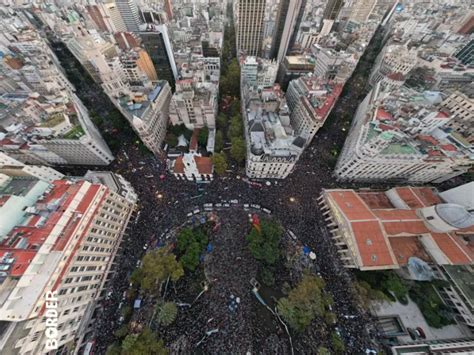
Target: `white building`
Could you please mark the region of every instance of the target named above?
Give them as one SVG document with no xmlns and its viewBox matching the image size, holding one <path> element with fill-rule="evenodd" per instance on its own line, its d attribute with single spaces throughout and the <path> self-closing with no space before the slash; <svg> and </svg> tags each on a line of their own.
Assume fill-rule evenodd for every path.
<svg viewBox="0 0 474 355">
<path fill-rule="evenodd" d="M 193 82 L 189 79 L 185 80 L 180 80 L 176 82 L 176 91 L 173 96 L 170 107 L 170 119 L 173 125 L 185 124 L 188 129 L 200 128 L 206 126 L 211 128 L 215 128 L 215 120 L 217 112 L 217 96 L 215 91 L 211 91 L 204 87 L 193 87 Z"/>
<path fill-rule="evenodd" d="M 415 51 L 409 49 L 403 45 L 388 45 L 382 50 L 377 59 L 370 77 L 370 83 L 373 87 L 376 83 L 380 82 L 382 87 L 391 90 L 395 89 L 403 85 L 408 74 L 417 64 L 417 55 Z"/>
<path fill-rule="evenodd" d="M 302 152 L 306 141 L 301 137 L 295 134 L 291 126 L 288 108 L 279 87 L 265 89 L 257 91 L 242 84 L 242 107 L 245 135 L 247 143 L 246 173 L 249 178 L 263 179 L 267 178 L 284 179 L 291 173 Z"/>
<path fill-rule="evenodd" d="M 342 90 L 343 85 L 324 80 L 319 79 L 313 76 L 304 76 L 290 82 L 286 96 L 288 105 L 290 112 L 290 121 L 295 133 L 305 139 L 306 146 L 310 143 L 317 132 L 323 125 L 335 104 Z"/>
<path fill-rule="evenodd" d="M 130 92 L 115 99 L 115 104 L 130 123 L 148 149 L 156 155 L 162 154 L 162 146 L 166 133 L 169 117 L 169 108 L 172 95 L 170 85 L 163 80 L 156 83 L 155 87 L 151 90 L 136 92 Z"/>
<path fill-rule="evenodd" d="M 2 182 L 0 189 L 1 198 L 4 202 L 0 208 L 0 262 L 2 270 L 0 280 L 0 319 L 3 325 L 0 335 L 0 353 L 5 354 L 47 354 L 50 350 L 46 346 L 48 340 L 46 331 L 51 325 L 46 321 L 48 308 L 52 303 L 57 306 L 55 316 L 49 315 L 57 321 L 55 328 L 58 332 L 55 347 L 61 352 L 66 344 L 82 344 L 84 334 L 91 330 L 94 312 L 102 298 L 108 277 L 127 225 L 135 207 L 135 203 L 128 200 L 104 185 L 80 181 L 57 180 L 49 183 L 29 177 L 14 177 Z"/>
<path fill-rule="evenodd" d="M 240 64 L 242 80 L 248 85 L 252 87 L 256 87 L 260 89 L 272 87 L 274 85 L 278 71 L 278 63 L 267 59 L 257 58 L 252 56 L 248 56 L 241 59 Z"/>
<path fill-rule="evenodd" d="M 473 157 L 470 145 L 454 133 L 450 133 L 438 128 L 429 133 L 424 128 L 428 126 L 423 121 L 428 118 L 432 118 L 432 113 L 437 111 L 436 116 L 448 123 L 450 117 L 427 99 L 426 95 L 403 87 L 396 91 L 389 93 L 380 92 L 378 84 L 367 96 L 359 106 L 356 112 L 350 132 L 338 160 L 334 174 L 338 179 L 353 181 L 369 181 L 377 182 L 398 181 L 418 183 L 429 182 L 440 182 L 468 171 L 473 162 Z"/>
<path fill-rule="evenodd" d="M 0 174 L 7 175 L 11 177 L 18 176 L 24 176 L 33 177 L 46 182 L 50 183 L 55 180 L 61 180 L 65 175 L 50 167 L 34 165 L 27 165 L 17 160 L 12 158 L 5 154 L 0 152 Z"/>
</svg>

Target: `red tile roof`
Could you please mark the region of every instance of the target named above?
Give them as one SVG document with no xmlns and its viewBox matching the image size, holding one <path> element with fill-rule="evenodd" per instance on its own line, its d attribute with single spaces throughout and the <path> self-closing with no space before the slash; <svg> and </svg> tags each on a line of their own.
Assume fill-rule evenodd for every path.
<svg viewBox="0 0 474 355">
<path fill-rule="evenodd" d="M 440 142 L 433 137 L 428 135 L 419 135 L 416 137 L 420 140 L 425 141 L 432 144 L 433 145 L 438 145 L 439 143 Z"/>
<path fill-rule="evenodd" d="M 452 152 L 457 151 L 457 148 L 452 144 L 443 144 L 445 145 L 440 145 L 440 148 L 443 150 Z"/>
<path fill-rule="evenodd" d="M 410 257 L 417 257 L 427 262 L 432 262 L 430 257 L 425 250 L 422 244 L 417 237 L 390 237 L 389 240 L 390 245 L 393 251 L 393 253 L 399 265 L 406 265 Z"/>
<path fill-rule="evenodd" d="M 425 205 L 418 197 L 413 191 L 410 187 L 397 187 L 395 189 L 400 198 L 410 207 L 413 208 L 417 208 L 424 207 Z"/>
<path fill-rule="evenodd" d="M 419 218 L 416 214 L 415 210 L 390 209 L 389 209 L 384 209 L 386 210 L 376 210 L 372 211 L 380 220 L 385 221 L 392 221 L 413 220 L 419 220 Z"/>
<path fill-rule="evenodd" d="M 361 198 L 352 190 L 338 190 L 329 192 L 329 194 L 348 219 L 352 221 L 355 220 L 374 220 L 375 216 L 365 204 Z"/>
<path fill-rule="evenodd" d="M 378 108 L 376 114 L 376 119 L 379 120 L 393 120 L 393 116 L 388 112 L 381 108 Z"/>
<path fill-rule="evenodd" d="M 382 229 L 377 221 L 371 221 L 369 222 L 352 222 L 351 225 L 356 241 L 357 245 L 364 267 L 396 265 L 396 263 L 391 256 L 389 247 L 384 237 Z"/>
<path fill-rule="evenodd" d="M 474 259 L 474 245 L 470 244 L 455 233 L 447 234 L 433 233 L 416 213 L 416 209 L 435 205 L 442 202 L 430 187 L 398 187 L 394 190 L 402 200 L 408 205 L 410 209 L 397 209 L 393 207 L 387 197 L 381 192 L 375 192 L 347 190 L 325 190 L 331 205 L 336 204 L 340 214 L 344 216 L 350 225 L 353 241 L 357 247 L 361 262 L 360 269 L 387 267 L 394 267 L 398 264 L 402 265 L 407 263 L 410 256 L 417 256 L 424 260 L 430 260 L 428 252 L 418 238 L 425 235 L 431 235 L 435 243 L 452 264 L 470 264 Z M 460 234 L 474 232 L 474 227 L 456 231 Z M 391 250 L 396 260 L 392 258 Z"/>
<path fill-rule="evenodd" d="M 184 157 L 180 156 L 175 160 L 174 169 L 174 173 L 180 174 L 184 174 L 184 165 L 183 158 Z"/>
<path fill-rule="evenodd" d="M 193 132 L 190 143 L 189 148 L 190 151 L 197 151 L 198 147 L 198 140 L 200 129 L 197 128 L 193 130 Z"/>
<path fill-rule="evenodd" d="M 213 165 L 212 162 L 211 158 L 207 157 L 201 157 L 195 156 L 194 159 L 195 159 L 198 171 L 201 174 L 208 175 L 212 174 Z"/>
<path fill-rule="evenodd" d="M 431 236 L 438 246 L 453 264 L 468 264 L 472 262 L 472 257 L 469 257 L 468 253 L 459 245 L 451 235 L 444 233 L 432 233 Z"/>
</svg>

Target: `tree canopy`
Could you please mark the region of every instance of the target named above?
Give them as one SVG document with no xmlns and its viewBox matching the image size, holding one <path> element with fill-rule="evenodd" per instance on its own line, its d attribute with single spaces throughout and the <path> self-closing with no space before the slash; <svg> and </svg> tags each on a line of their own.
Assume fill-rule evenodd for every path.
<svg viewBox="0 0 474 355">
<path fill-rule="evenodd" d="M 177 247 L 178 251 L 182 254 L 180 261 L 185 269 L 190 271 L 194 271 L 199 264 L 199 260 L 201 252 L 207 245 L 208 239 L 206 234 L 202 228 L 184 228 L 178 233 L 177 243 Z"/>
<path fill-rule="evenodd" d="M 246 238 L 249 243 L 249 248 L 254 258 L 268 265 L 273 265 L 278 261 L 280 254 L 279 246 L 282 233 L 282 229 L 279 224 L 271 220 L 262 220 L 260 223 L 260 230 L 254 227 Z"/>
<path fill-rule="evenodd" d="M 166 302 L 164 303 L 160 303 L 156 306 L 157 318 L 158 323 L 164 326 L 168 326 L 172 324 L 175 320 L 177 316 L 178 310 L 176 304 L 173 302 Z"/>
<path fill-rule="evenodd" d="M 231 148 L 230 152 L 233 159 L 235 159 L 238 163 L 242 163 L 245 159 L 246 155 L 246 147 L 244 139 L 239 137 L 236 137 L 231 139 Z"/>
<path fill-rule="evenodd" d="M 156 355 L 168 355 L 169 351 L 166 349 L 162 340 L 158 340 L 151 330 L 149 328 L 145 328 L 140 334 L 130 334 L 123 340 L 122 345 L 122 355 L 141 355 L 145 354 Z"/>
<path fill-rule="evenodd" d="M 305 274 L 302 279 L 296 287 L 290 291 L 288 297 L 282 298 L 278 301 L 277 306 L 278 311 L 291 328 L 298 332 L 303 331 L 311 322 L 315 317 L 324 315 L 323 289 L 325 285 L 322 278 L 307 274 Z"/>
<path fill-rule="evenodd" d="M 226 157 L 224 153 L 215 153 L 212 157 L 212 161 L 214 165 L 215 172 L 219 175 L 221 175 L 225 173 L 228 167 Z"/>
<path fill-rule="evenodd" d="M 142 261 L 142 266 L 134 271 L 131 277 L 131 281 L 135 283 L 139 283 L 142 289 L 148 291 L 158 291 L 162 283 L 170 277 L 172 281 L 176 281 L 184 275 L 184 271 L 182 265 L 176 259 L 175 255 L 168 252 L 163 248 L 149 252 L 145 255 Z"/>
<path fill-rule="evenodd" d="M 215 137 L 215 141 L 214 152 L 217 153 L 221 152 L 224 146 L 224 138 L 223 134 L 221 130 L 217 130 L 216 133 Z"/>
</svg>

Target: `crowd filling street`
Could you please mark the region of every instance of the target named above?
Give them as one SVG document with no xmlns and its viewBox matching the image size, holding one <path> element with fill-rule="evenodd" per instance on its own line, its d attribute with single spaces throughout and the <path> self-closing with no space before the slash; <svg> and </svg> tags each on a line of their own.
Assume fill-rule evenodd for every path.
<svg viewBox="0 0 474 355">
<path fill-rule="evenodd" d="M 353 276 L 340 263 L 336 249 L 330 238 L 316 201 L 323 188 L 347 188 L 352 186 L 336 182 L 332 174 L 338 150 L 342 147 L 348 128 L 342 124 L 344 113 L 353 113 L 365 93 L 360 89 L 361 81 L 357 75 L 346 83 L 346 88 L 326 124 L 318 133 L 297 164 L 295 169 L 288 178 L 260 186 L 250 185 L 241 178 L 246 176 L 243 167 L 233 167 L 233 171 L 207 184 L 199 184 L 178 180 L 166 171 L 166 161 L 143 152 L 137 145 L 136 137 L 126 131 L 115 133 L 121 144 L 114 163 L 108 169 L 120 174 L 131 182 L 139 197 L 139 207 L 134 220 L 130 223 L 115 264 L 113 277 L 108 281 L 107 299 L 103 303 L 95 325 L 95 353 L 104 353 L 108 345 L 115 341 L 114 332 L 121 324 L 120 304 L 123 300 L 123 293 L 129 289 L 129 277 L 146 251 L 146 246 L 164 242 L 164 233 L 186 221 L 189 212 L 206 203 L 220 203 L 237 199 L 240 203 L 257 204 L 272 211 L 273 216 L 286 228 L 292 230 L 303 243 L 315 251 L 320 272 L 326 283 L 326 287 L 334 299 L 333 311 L 337 316 L 337 327 L 346 346 L 346 352 L 350 354 L 360 354 L 373 347 L 374 331 L 371 327 L 372 320 L 354 301 L 352 282 Z M 241 328 L 237 331 L 232 325 L 226 325 L 227 333 L 222 332 L 211 335 L 213 341 L 207 341 L 209 348 L 205 344 L 193 345 L 207 353 L 226 353 L 258 347 L 254 344 L 262 340 L 248 329 Z M 186 326 L 181 327 L 179 334 L 172 335 L 182 342 L 194 341 L 194 337 L 187 339 L 188 334 L 199 334 L 201 338 L 213 325 L 221 326 L 218 319 L 211 321 L 211 325 L 203 328 L 199 313 L 194 313 L 200 306 L 188 311 Z M 232 287 L 232 255 L 218 254 L 223 260 L 216 260 L 213 277 L 219 278 L 219 274 L 224 275 L 229 284 L 227 290 L 216 289 L 211 292 L 224 292 L 230 296 L 234 291 Z M 239 320 L 246 324 L 252 324 L 246 317 L 254 317 L 245 304 L 250 304 L 250 290 L 247 295 L 241 290 L 237 296 L 246 301 L 237 307 L 235 320 Z M 285 353 L 289 351 L 283 334 L 276 333 L 264 339 L 274 347 L 273 353 Z M 312 344 L 319 344 L 320 340 L 309 335 L 301 338 L 301 343 L 296 343 L 300 353 L 314 353 Z M 107 109 L 107 105 L 96 105 L 96 113 L 103 115 Z M 69 173 L 79 176 L 84 170 L 70 168 Z M 242 265 L 242 272 L 248 268 L 252 269 L 252 265 Z M 97 104 L 98 98 L 88 100 Z"/>
</svg>

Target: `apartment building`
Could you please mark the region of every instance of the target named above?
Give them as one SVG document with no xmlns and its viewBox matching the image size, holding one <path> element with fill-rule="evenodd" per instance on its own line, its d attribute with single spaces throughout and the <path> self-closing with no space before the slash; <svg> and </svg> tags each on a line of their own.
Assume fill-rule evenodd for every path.
<svg viewBox="0 0 474 355">
<path fill-rule="evenodd" d="M 356 112 L 350 132 L 337 163 L 334 174 L 339 180 L 374 182 L 410 182 L 414 183 L 441 182 L 468 171 L 474 162 L 470 144 L 459 135 L 444 128 L 451 118 L 450 114 L 434 103 L 433 92 L 423 93 L 403 87 L 396 91 L 388 92 L 380 92 L 378 84 L 360 104 Z"/>
<path fill-rule="evenodd" d="M 474 99 L 458 91 L 453 91 L 440 105 L 449 112 L 452 118 L 447 124 L 446 126 L 450 128 L 464 138 L 470 143 L 474 143 Z"/>
<path fill-rule="evenodd" d="M 415 51 L 410 51 L 405 45 L 387 45 L 382 51 L 377 58 L 369 80 L 370 84 L 373 86 L 379 82 L 382 87 L 391 90 L 395 89 L 403 85 L 409 72 L 416 66 L 418 59 Z"/>
<path fill-rule="evenodd" d="M 324 123 L 335 104 L 342 90 L 343 85 L 320 79 L 313 76 L 304 76 L 290 82 L 286 95 L 287 102 L 290 112 L 290 122 L 296 134 L 302 137 L 306 140 L 305 147 L 309 144 L 317 132 L 324 124 Z"/>
<path fill-rule="evenodd" d="M 258 58 L 252 56 L 248 56 L 240 59 L 240 64 L 242 79 L 245 81 L 246 85 L 256 87 L 261 89 L 271 87 L 274 85 L 276 79 L 278 68 L 278 63 L 274 61 Z"/>
<path fill-rule="evenodd" d="M 0 338 L 0 351 L 4 354 L 44 354 L 52 350 L 47 348 L 47 328 L 52 326 L 47 321 L 47 310 L 52 301 L 57 307 L 57 327 L 56 348 L 61 351 L 81 343 L 81 339 L 88 326 L 120 244 L 127 225 L 135 207 L 136 201 L 125 198 L 107 186 L 82 180 L 56 180 L 49 183 L 35 178 L 14 176 L 3 179 L 0 188 L 1 203 L 0 220 L 0 263 L 1 267 L 0 282 L 1 303 L 0 308 L 0 319 L 2 323 Z"/>
</svg>

